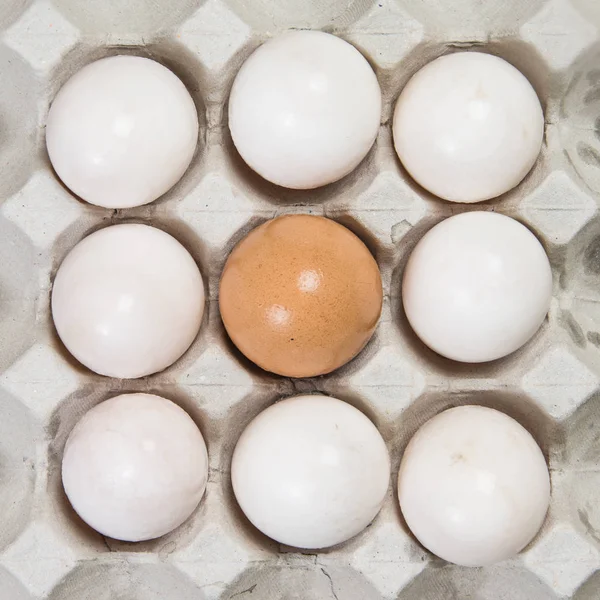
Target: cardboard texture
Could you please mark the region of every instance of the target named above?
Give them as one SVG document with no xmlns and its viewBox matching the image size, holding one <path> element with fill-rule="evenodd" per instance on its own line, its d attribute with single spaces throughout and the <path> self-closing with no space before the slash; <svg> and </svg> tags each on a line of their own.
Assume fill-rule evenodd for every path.
<svg viewBox="0 0 600 600">
<path fill-rule="evenodd" d="M 0 8 L 0 297 L 0 600 L 247 600 L 466 600 L 597 600 L 600 596 L 600 17 L 597 0 L 332 0 L 326 3 L 313 0 L 89 0 L 4 0 Z M 268 218 L 293 211 L 327 215 L 350 228 L 365 241 L 379 263 L 384 283 L 384 312 L 375 337 L 357 359 L 329 376 L 299 381 L 272 376 L 251 365 L 227 340 L 217 309 L 218 279 L 228 252 L 245 233 Z M 403 449 L 416 428 L 444 408 L 469 402 L 498 408 L 517 419 L 533 433 L 550 463 L 553 491 L 551 511 L 539 536 L 515 559 L 484 570 L 446 565 L 422 549 L 408 532 L 396 504 L 395 477 Z M 235 506 L 229 475 L 231 452 L 242 429 L 258 412 L 282 396 L 316 391 L 336 396 L 362 409 L 380 429 L 392 457 L 393 476 L 387 501 L 374 523 L 356 538 L 336 548 L 313 554 L 280 547 L 254 530 Z M 374 66 L 383 91 L 384 109 L 378 141 L 357 170 L 340 182 L 314 191 L 291 191 L 272 186 L 248 170 L 233 148 L 227 125 L 227 97 L 238 67 L 261 42 L 289 28 L 313 28 L 333 32 L 357 46 Z M 201 333 L 187 354 L 167 371 L 141 380 L 121 381 L 96 376 L 76 363 L 61 345 L 53 329 L 48 300 L 55 271 L 66 253 L 85 235 L 103 226 L 129 221 L 149 223 L 176 236 L 196 258 L 206 281 L 208 304 Z M 173 70 L 191 90 L 200 116 L 201 130 L 197 154 L 182 181 L 158 201 L 139 208 L 115 211 L 93 207 L 73 197 L 55 177 L 44 148 L 44 124 L 52 97 L 73 72 L 97 58 L 122 53 L 152 57 Z M 555 291 L 549 318 L 534 339 L 515 355 L 488 365 L 459 365 L 438 357 L 416 340 L 401 311 L 401 271 L 414 244 L 435 222 L 463 210 L 495 210 L 523 221 L 541 238 L 553 264 Z M 515 189 L 493 201 L 469 206 L 439 201 L 414 184 L 400 166 L 392 147 L 390 114 L 401 88 L 416 70 L 438 55 L 465 49 L 498 54 L 519 68 L 536 87 L 546 114 L 546 134 L 541 156 L 529 176 Z M 211 471 L 206 497 L 190 520 L 165 538 L 134 545 L 103 538 L 80 521 L 67 503 L 60 481 L 61 454 L 67 436 L 79 417 L 97 402 L 126 391 L 148 391 L 170 398 L 187 410 L 200 426 L 209 447 Z"/>
</svg>

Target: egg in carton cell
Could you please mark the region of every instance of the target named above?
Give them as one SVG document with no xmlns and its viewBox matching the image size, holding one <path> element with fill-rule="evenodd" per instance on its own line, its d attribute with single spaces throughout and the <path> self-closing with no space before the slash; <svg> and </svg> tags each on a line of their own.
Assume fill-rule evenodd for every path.
<svg viewBox="0 0 600 600">
<path fill-rule="evenodd" d="M 307 3 L 180 2 L 148 12 L 144 2 L 129 2 L 115 10 L 97 4 L 58 1 L 4 4 L 1 71 L 16 86 L 6 86 L 0 100 L 9 142 L 0 148 L 9 170 L 2 183 L 3 316 L 0 361 L 5 432 L 1 455 L 6 458 L 7 485 L 0 492 L 0 504 L 7 507 L 1 553 L 0 590 L 10 598 L 146 597 L 162 597 L 176 588 L 183 598 L 227 598 L 239 593 L 286 599 L 304 588 L 316 597 L 412 598 L 469 592 L 483 597 L 594 598 L 594 571 L 598 569 L 593 473 L 598 464 L 593 433 L 598 383 L 595 248 L 598 233 L 594 123 L 593 95 L 599 21 L 594 3 L 581 0 L 477 5 L 461 1 L 450 11 L 435 2 L 425 7 L 413 2 L 334 2 L 323 8 Z M 200 338 L 186 358 L 165 373 L 131 386 L 102 381 L 71 363 L 52 337 L 48 309 L 50 282 L 65 253 L 91 230 L 123 219 L 155 224 L 176 236 L 199 262 L 211 297 L 215 300 L 219 273 L 233 244 L 259 222 L 288 210 L 320 211 L 351 227 L 374 252 L 382 271 L 386 299 L 383 321 L 372 345 L 337 376 L 298 383 L 277 380 L 253 371 L 226 341 L 213 300 Z M 359 405 L 380 427 L 396 465 L 408 431 L 449 404 L 481 402 L 507 412 L 531 430 L 551 461 L 554 491 L 552 513 L 538 539 L 515 563 L 474 571 L 458 567 L 437 568 L 403 528 L 392 497 L 375 523 L 355 540 L 318 556 L 304 556 L 291 549 L 282 555 L 234 512 L 228 472 L 231 453 L 242 424 L 280 396 L 304 390 L 325 392 Z M 447 362 L 425 349 L 406 326 L 399 300 L 400 273 L 413 245 L 432 224 L 462 208 L 437 201 L 408 178 L 395 159 L 387 122 L 393 103 L 410 75 L 436 56 L 474 42 L 477 49 L 502 56 L 523 71 L 541 97 L 546 117 L 546 144 L 533 171 L 517 189 L 484 206 L 521 219 L 538 234 L 550 256 L 557 286 L 549 321 L 528 347 L 499 363 L 475 369 Z M 234 154 L 225 117 L 229 89 L 240 64 L 261 41 L 289 27 L 330 29 L 359 48 L 375 67 L 384 97 L 384 119 L 375 148 L 347 179 L 312 193 L 281 191 L 254 176 Z M 45 159 L 41 130 L 50 100 L 71 73 L 95 58 L 125 52 L 156 58 L 183 79 L 199 108 L 201 145 L 184 180 L 155 205 L 113 214 L 79 203 L 57 182 Z M 134 547 L 95 536 L 68 514 L 55 471 L 61 457 L 52 455 L 54 441 L 75 425 L 75 412 L 117 393 L 149 388 L 195 411 L 209 447 L 225 437 L 212 457 L 208 496 L 190 523 L 161 542 Z M 107 44 L 135 43 L 133 47 L 107 49 Z"/>
</svg>

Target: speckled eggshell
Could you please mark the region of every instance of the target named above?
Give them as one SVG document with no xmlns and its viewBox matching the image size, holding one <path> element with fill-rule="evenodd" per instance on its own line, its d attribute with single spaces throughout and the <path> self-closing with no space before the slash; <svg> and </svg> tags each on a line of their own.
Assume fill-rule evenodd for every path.
<svg viewBox="0 0 600 600">
<path fill-rule="evenodd" d="M 232 251 L 225 266 L 220 285 L 220 309 L 224 325 L 233 342 L 243 354 L 265 370 L 289 377 L 309 377 L 328 373 L 347 363 L 360 352 L 372 336 L 380 315 L 382 304 L 382 283 L 377 263 L 363 242 L 347 228 L 327 218 L 307 215 L 287 215 L 269 221 L 250 232 Z"/>
</svg>

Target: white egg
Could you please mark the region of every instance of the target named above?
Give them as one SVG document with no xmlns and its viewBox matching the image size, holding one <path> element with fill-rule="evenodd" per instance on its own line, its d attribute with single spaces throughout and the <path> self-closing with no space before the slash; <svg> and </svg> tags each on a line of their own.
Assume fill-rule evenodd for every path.
<svg viewBox="0 0 600 600">
<path fill-rule="evenodd" d="M 456 202 L 477 202 L 496 197 L 515 187 L 531 169 L 539 155 L 544 133 L 544 115 L 536 92 L 528 81 L 515 67 L 495 56 L 474 52 L 463 52 L 443 56 L 426 65 L 411 78 L 398 99 L 394 113 L 393 130 L 395 148 L 402 163 L 413 178 L 423 187 L 439 197 Z"/>
<path fill-rule="evenodd" d="M 446 219 L 431 229 L 418 243 L 407 262 L 402 282 L 402 297 L 406 316 L 413 329 L 423 342 L 436 352 L 453 360 L 476 363 L 494 360 L 510 354 L 526 343 L 541 326 L 549 309 L 552 295 L 552 275 L 549 261 L 541 244 L 527 228 L 514 219 L 496 213 L 476 211 L 462 214 Z"/>
<path fill-rule="evenodd" d="M 65 258 L 56 275 L 52 293 L 52 313 L 57 332 L 70 353 L 88 368 L 102 375 L 123 378 L 137 378 L 161 371 L 176 361 L 189 347 L 199 331 L 204 311 L 204 290 L 202 277 L 196 263 L 184 247 L 170 235 L 158 229 L 140 224 L 122 224 L 99 230 L 78 243 Z"/>
<path fill-rule="evenodd" d="M 238 441 L 232 460 L 232 482 L 237 501 L 249 520 L 263 533 L 279 542 L 290 546 L 315 549 L 332 546 L 345 541 L 362 531 L 378 513 L 388 490 L 390 463 L 385 443 L 372 422 L 362 413 L 350 405 L 334 398 L 320 395 L 305 395 L 286 399 L 266 409 L 249 424 Z"/>
<path fill-rule="evenodd" d="M 188 414 L 171 401 L 154 395 L 138 393 L 121 395 L 103 402 L 86 413 L 73 429 L 65 446 L 62 465 L 62 478 L 65 491 L 73 507 L 82 519 L 101 534 L 121 540 L 134 542 L 156 538 L 168 533 L 183 523 L 197 507 L 205 491 L 208 475 L 208 459 L 206 446 L 202 434 Z"/>
<path fill-rule="evenodd" d="M 398 492 L 401 511 L 410 530 L 426 548 L 446 561 L 466 566 L 485 566 L 510 558 L 522 550 L 536 535 L 543 523 L 549 505 L 550 485 L 548 470 L 543 454 L 533 438 L 519 423 L 499 411 L 477 406 L 464 406 L 442 412 L 419 429 L 406 448 L 399 471 Z"/>
<path fill-rule="evenodd" d="M 198 141 L 198 117 L 194 102 L 184 85 L 171 71 L 155 61 L 135 56 L 116 56 L 97 61 L 83 68 L 65 84 L 54 99 L 47 120 L 46 137 L 49 156 L 56 173 L 68 188 L 87 202 L 107 208 L 124 208 L 147 204 L 167 192 L 182 176 L 191 162 Z"/>
<path fill-rule="evenodd" d="M 367 154 L 378 134 L 381 114 L 381 93 L 375 74 L 366 59 L 351 45 L 336 36 L 316 31 L 295 31 L 277 37 L 262 45 L 247 59 L 234 80 L 229 102 L 229 125 L 235 146 L 246 163 L 265 179 L 288 188 L 311 189 L 339 180 L 353 170 Z"/>
</svg>

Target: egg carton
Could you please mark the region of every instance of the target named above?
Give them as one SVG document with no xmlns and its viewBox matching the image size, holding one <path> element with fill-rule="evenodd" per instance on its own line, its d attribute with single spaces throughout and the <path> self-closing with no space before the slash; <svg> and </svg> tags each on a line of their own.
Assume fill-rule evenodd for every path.
<svg viewBox="0 0 600 600">
<path fill-rule="evenodd" d="M 0 600 L 253 600 L 465 600 L 597 600 L 600 596 L 600 92 L 600 4 L 595 0 L 262 0 L 4 0 L 0 6 L 0 265 Z M 217 310 L 218 279 L 228 252 L 253 226 L 289 211 L 323 214 L 347 226 L 364 240 L 380 264 L 385 294 L 383 315 L 374 339 L 354 361 L 329 376 L 296 380 L 269 375 L 249 363 L 228 341 Z M 490 568 L 471 569 L 448 565 L 426 552 L 409 533 L 398 508 L 395 479 L 402 451 L 417 428 L 441 409 L 469 403 L 494 407 L 514 417 L 534 435 L 549 461 L 553 491 L 550 513 L 540 534 L 518 557 Z M 281 546 L 259 534 L 236 507 L 228 471 L 237 436 L 255 415 L 280 397 L 317 391 L 341 398 L 365 412 L 381 431 L 392 457 L 393 480 L 382 512 L 362 534 L 338 547 L 316 553 Z M 227 99 L 235 73 L 253 50 L 268 38 L 293 27 L 329 31 L 356 45 L 372 64 L 382 87 L 384 108 L 378 142 L 356 171 L 337 183 L 312 191 L 285 190 L 265 182 L 247 168 L 233 147 L 227 124 Z M 60 344 L 52 325 L 48 299 L 56 269 L 68 251 L 89 232 L 120 222 L 146 222 L 170 232 L 190 250 L 206 279 L 208 305 L 199 337 L 184 357 L 166 371 L 147 378 L 124 381 L 97 376 L 77 364 Z M 198 149 L 190 169 L 176 187 L 151 205 L 125 210 L 106 210 L 81 202 L 68 192 L 53 173 L 45 150 L 44 127 L 50 102 L 63 83 L 82 66 L 104 56 L 126 53 L 150 57 L 166 65 L 184 81 L 197 103 L 201 126 Z M 550 315 L 536 337 L 516 354 L 490 364 L 465 366 L 443 359 L 424 347 L 407 326 L 400 299 L 401 272 L 413 246 L 435 222 L 464 210 L 496 210 L 525 222 L 542 240 L 553 266 L 555 289 Z M 519 68 L 533 84 L 545 109 L 546 133 L 542 153 L 532 172 L 517 188 L 492 201 L 470 206 L 439 201 L 412 182 L 395 157 L 390 132 L 393 103 L 410 76 L 434 57 L 464 49 L 498 54 Z M 203 432 L 210 452 L 210 473 L 206 496 L 193 516 L 177 530 L 158 540 L 134 544 L 107 539 L 87 527 L 72 511 L 61 487 L 60 462 L 66 437 L 82 414 L 104 399 L 128 391 L 147 391 L 171 398 L 191 414 Z"/>
</svg>

